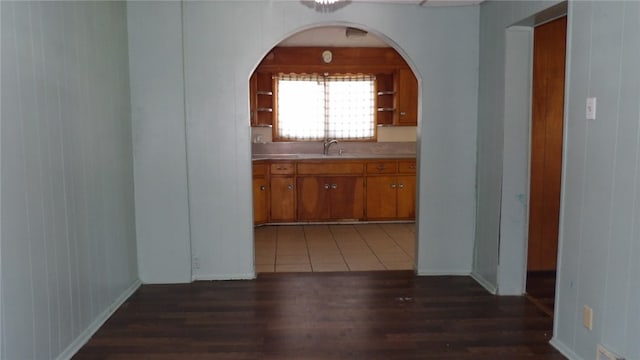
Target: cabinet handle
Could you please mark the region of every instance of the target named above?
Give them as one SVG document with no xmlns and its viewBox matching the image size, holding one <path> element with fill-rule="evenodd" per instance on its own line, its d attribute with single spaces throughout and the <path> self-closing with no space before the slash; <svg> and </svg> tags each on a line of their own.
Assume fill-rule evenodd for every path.
<svg viewBox="0 0 640 360">
<path fill-rule="evenodd" d="M 337 189 L 337 184 L 332 184 L 331 187 L 333 189 Z"/>
<path fill-rule="evenodd" d="M 403 187 L 404 189 L 404 186 L 401 182 L 398 186 L 398 188 L 402 189 Z"/>
<path fill-rule="evenodd" d="M 329 190 L 330 189 L 330 185 L 328 184 L 324 184 L 324 188 L 325 190 Z"/>
<path fill-rule="evenodd" d="M 405 116 L 406 114 L 406 112 L 401 111 L 400 114 L 400 116 Z"/>
<path fill-rule="evenodd" d="M 293 188 L 293 185 L 292 184 L 288 184 L 287 188 L 290 190 L 294 189 Z"/>
<path fill-rule="evenodd" d="M 378 165 L 377 168 L 378 171 L 383 171 L 385 168 L 385 166 L 383 165 Z"/>
<path fill-rule="evenodd" d="M 267 188 L 263 185 L 261 186 L 260 187 L 260 191 L 263 191 Z"/>
<path fill-rule="evenodd" d="M 396 184 L 394 183 L 393 183 L 390 185 L 392 186 L 390 187 L 395 189 L 396 188 Z"/>
</svg>

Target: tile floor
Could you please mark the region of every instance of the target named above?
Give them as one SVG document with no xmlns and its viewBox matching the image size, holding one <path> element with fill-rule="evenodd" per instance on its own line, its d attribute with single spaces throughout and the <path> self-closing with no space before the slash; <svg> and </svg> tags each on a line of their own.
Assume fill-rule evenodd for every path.
<svg viewBox="0 0 640 360">
<path fill-rule="evenodd" d="M 414 268 L 415 238 L 415 223 L 394 223 L 392 224 L 320 225 L 297 225 L 265 226 L 255 228 L 255 264 L 257 273 L 272 272 L 308 272 L 341 271 L 398 270 L 409 270 Z"/>
</svg>

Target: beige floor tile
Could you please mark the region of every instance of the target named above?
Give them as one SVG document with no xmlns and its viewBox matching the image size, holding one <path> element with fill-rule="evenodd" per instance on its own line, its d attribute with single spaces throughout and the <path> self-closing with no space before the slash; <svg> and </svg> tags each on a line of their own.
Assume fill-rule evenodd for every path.
<svg viewBox="0 0 640 360">
<path fill-rule="evenodd" d="M 351 272 L 352 271 L 361 271 L 382 270 L 386 270 L 386 269 L 382 263 L 378 262 L 351 262 L 347 261 L 347 264 Z"/>
<path fill-rule="evenodd" d="M 392 224 L 349 224 L 327 225 L 266 226 L 255 228 L 255 244 L 256 268 L 283 271 L 312 271 L 312 263 L 314 271 L 351 271 L 413 269 L 415 250 L 415 223 L 394 223 Z"/>
<path fill-rule="evenodd" d="M 414 268 L 414 263 L 412 262 L 387 262 L 383 261 L 383 265 L 389 270 L 413 270 Z"/>
<path fill-rule="evenodd" d="M 309 253 L 309 257 L 314 258 L 342 258 L 342 254 L 338 251 L 310 251 Z"/>
<path fill-rule="evenodd" d="M 388 242 L 384 244 L 369 244 L 369 246 L 375 253 L 388 252 L 386 253 L 400 252 L 404 252 L 401 247 L 393 243 Z"/>
<path fill-rule="evenodd" d="M 324 253 L 329 252 L 340 252 L 340 249 L 338 249 L 338 245 L 334 244 L 307 244 L 307 248 L 309 249 L 309 252 L 320 252 Z"/>
<path fill-rule="evenodd" d="M 349 271 L 349 269 L 345 263 L 343 262 L 340 263 L 338 262 L 334 263 L 312 263 L 312 268 L 314 272 L 323 272 L 344 271 Z"/>
<path fill-rule="evenodd" d="M 275 264 L 276 261 L 275 256 L 262 256 L 256 255 L 254 261 L 256 265 L 271 265 Z"/>
<path fill-rule="evenodd" d="M 343 255 L 344 256 L 354 256 L 363 255 L 361 256 L 373 255 L 373 253 L 370 248 L 365 246 L 366 247 L 340 247 L 340 251 Z"/>
<path fill-rule="evenodd" d="M 286 246 L 282 245 L 284 246 L 278 246 L 276 252 L 277 256 L 284 255 L 307 255 L 308 253 L 306 246 L 302 245 L 290 246 Z"/>
<path fill-rule="evenodd" d="M 336 242 L 337 246 L 341 249 L 346 248 L 369 248 L 368 244 L 362 240 L 358 240 L 360 241 L 350 241 L 346 242 L 344 241 L 340 241 Z"/>
<path fill-rule="evenodd" d="M 386 262 L 410 262 L 411 258 L 405 253 L 401 251 L 399 252 L 390 252 L 376 253 L 376 255 L 381 261 Z"/>
<path fill-rule="evenodd" d="M 309 263 L 305 264 L 299 264 L 291 265 L 277 264 L 275 268 L 276 272 L 310 272 L 312 271 L 311 267 Z"/>
<path fill-rule="evenodd" d="M 368 254 L 343 254 L 343 258 L 347 263 L 354 262 L 364 263 L 365 262 L 379 262 L 378 258 L 372 253 Z"/>
<path fill-rule="evenodd" d="M 276 264 L 281 265 L 290 265 L 305 264 L 309 264 L 309 259 L 308 255 L 282 255 L 278 254 L 276 258 Z"/>
<path fill-rule="evenodd" d="M 304 241 L 304 231 L 303 226 L 293 225 L 295 226 L 278 226 L 277 237 L 278 235 L 278 241 L 287 240 L 295 240 Z"/>
<path fill-rule="evenodd" d="M 360 238 L 359 234 L 353 225 L 330 225 L 329 228 L 333 236 L 336 241 L 354 239 Z"/>
<path fill-rule="evenodd" d="M 330 230 L 327 225 L 304 225 L 304 234 L 308 241 L 315 239 L 332 239 L 332 235 Z"/>
<path fill-rule="evenodd" d="M 260 264 L 256 264 L 255 267 L 256 274 L 257 273 L 263 273 L 274 272 L 275 270 L 275 265 L 271 264 L 271 265 Z"/>
<path fill-rule="evenodd" d="M 319 256 L 315 256 L 311 255 L 310 258 L 312 264 L 317 263 L 335 263 L 344 262 L 344 258 L 340 255 L 335 255 L 331 256 L 325 255 Z"/>
<path fill-rule="evenodd" d="M 275 249 L 255 249 L 255 256 L 258 257 L 271 257 L 275 258 L 276 254 L 276 253 Z"/>
</svg>

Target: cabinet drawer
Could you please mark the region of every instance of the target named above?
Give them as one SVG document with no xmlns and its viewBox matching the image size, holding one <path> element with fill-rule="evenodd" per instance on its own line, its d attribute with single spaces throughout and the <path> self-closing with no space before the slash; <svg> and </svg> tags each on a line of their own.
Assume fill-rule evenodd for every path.
<svg viewBox="0 0 640 360">
<path fill-rule="evenodd" d="M 385 174 L 396 173 L 397 169 L 397 161 L 378 161 L 374 162 L 367 162 L 367 174 Z"/>
<path fill-rule="evenodd" d="M 271 174 L 294 174 L 295 172 L 295 163 L 291 162 L 275 162 L 270 164 L 270 170 Z"/>
<path fill-rule="evenodd" d="M 416 161 L 414 160 L 400 160 L 398 164 L 398 172 L 401 173 L 406 173 L 415 174 L 416 172 Z"/>
<path fill-rule="evenodd" d="M 364 170 L 364 164 L 360 162 L 339 161 L 333 162 L 322 161 L 324 162 L 298 162 L 297 168 L 298 174 L 315 175 L 348 175 L 363 174 Z"/>
<path fill-rule="evenodd" d="M 268 164 L 264 162 L 254 162 L 252 167 L 253 171 L 253 176 L 262 176 L 267 175 L 268 171 Z"/>
</svg>

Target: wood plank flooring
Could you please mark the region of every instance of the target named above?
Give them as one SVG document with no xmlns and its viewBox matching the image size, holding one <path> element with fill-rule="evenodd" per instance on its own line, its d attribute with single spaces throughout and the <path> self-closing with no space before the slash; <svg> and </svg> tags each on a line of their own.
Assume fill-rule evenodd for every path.
<svg viewBox="0 0 640 360">
<path fill-rule="evenodd" d="M 144 285 L 123 305 L 76 355 L 74 359 L 361 359 L 565 359 L 547 343 L 551 336 L 552 320 L 524 297 L 499 297 L 489 294 L 469 277 L 415 277 L 411 271 L 389 271 L 385 272 L 301 273 L 275 273 L 263 274 L 253 281 L 206 281 L 176 285 Z"/>
<path fill-rule="evenodd" d="M 555 298 L 556 276 L 556 271 L 529 271 L 527 275 L 526 292 L 531 301 L 540 307 L 542 311 L 553 317 Z"/>
</svg>

